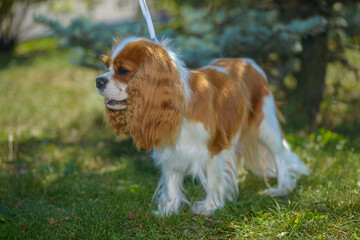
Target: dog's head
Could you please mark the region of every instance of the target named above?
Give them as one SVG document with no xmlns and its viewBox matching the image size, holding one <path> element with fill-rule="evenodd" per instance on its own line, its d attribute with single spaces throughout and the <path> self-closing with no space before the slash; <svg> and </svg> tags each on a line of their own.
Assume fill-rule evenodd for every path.
<svg viewBox="0 0 360 240">
<path fill-rule="evenodd" d="M 111 54 L 102 56 L 107 69 L 107 72 L 99 76 L 96 80 L 96 86 L 99 93 L 100 94 L 105 97 L 105 104 L 107 108 L 114 110 L 122 110 L 127 108 L 127 100 L 128 96 L 127 91 L 127 86 L 131 78 L 133 78 L 139 67 L 142 63 L 144 54 L 144 51 L 139 43 L 144 40 L 131 38 L 115 45 Z"/>
<path fill-rule="evenodd" d="M 111 54 L 103 57 L 103 59 L 107 68 L 107 72 L 99 76 L 96 80 L 96 86 L 99 93 L 105 97 L 105 103 L 107 110 L 107 115 L 110 124 L 116 133 L 123 132 L 132 136 L 135 143 L 138 148 L 144 147 L 149 150 L 153 147 L 159 147 L 164 144 L 174 142 L 182 119 L 184 104 L 184 93 L 178 69 L 165 48 L 159 44 L 144 39 L 130 38 L 116 44 Z"/>
</svg>

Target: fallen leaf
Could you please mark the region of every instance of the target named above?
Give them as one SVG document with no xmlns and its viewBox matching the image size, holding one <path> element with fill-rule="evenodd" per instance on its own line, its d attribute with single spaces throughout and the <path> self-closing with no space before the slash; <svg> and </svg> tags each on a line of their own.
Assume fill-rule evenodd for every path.
<svg viewBox="0 0 360 240">
<path fill-rule="evenodd" d="M 127 217 L 127 218 L 131 220 L 135 220 L 137 218 L 134 212 L 136 210 L 134 209 L 130 212 L 129 210 Z"/>
<path fill-rule="evenodd" d="M 60 219 L 55 219 L 52 217 L 50 218 L 49 223 L 51 225 L 57 224 L 63 221 L 67 221 L 69 218 L 70 217 L 66 216 Z"/>
<path fill-rule="evenodd" d="M 60 221 L 56 219 L 55 220 L 52 216 L 49 221 L 49 224 L 52 225 L 53 225 L 59 222 Z"/>
</svg>

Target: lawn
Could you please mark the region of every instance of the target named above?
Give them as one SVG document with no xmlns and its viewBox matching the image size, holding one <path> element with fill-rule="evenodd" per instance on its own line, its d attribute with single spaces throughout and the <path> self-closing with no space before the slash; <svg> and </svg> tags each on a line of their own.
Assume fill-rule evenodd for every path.
<svg viewBox="0 0 360 240">
<path fill-rule="evenodd" d="M 157 207 L 151 201 L 160 173 L 153 165 L 148 153 L 136 151 L 131 141 L 114 135 L 103 119 L 103 98 L 95 91 L 95 79 L 101 72 L 71 64 L 73 52 L 56 49 L 56 41 L 47 39 L 24 44 L 18 47 L 16 56 L 1 56 L 0 63 L 0 239 L 217 239 L 237 238 L 242 239 L 360 239 L 360 144 L 358 138 L 350 135 L 346 136 L 322 128 L 315 133 L 294 132 L 286 136 L 296 152 L 313 171 L 311 176 L 301 178 L 295 191 L 285 198 L 270 198 L 259 193 L 267 187 L 263 180 L 249 173 L 239 185 L 240 193 L 236 202 L 227 204 L 225 208 L 216 211 L 213 217 L 195 216 L 187 206 L 176 216 L 161 219 L 150 212 Z M 202 198 L 204 194 L 201 188 L 188 178 L 185 183 L 187 197 L 192 201 Z"/>
</svg>

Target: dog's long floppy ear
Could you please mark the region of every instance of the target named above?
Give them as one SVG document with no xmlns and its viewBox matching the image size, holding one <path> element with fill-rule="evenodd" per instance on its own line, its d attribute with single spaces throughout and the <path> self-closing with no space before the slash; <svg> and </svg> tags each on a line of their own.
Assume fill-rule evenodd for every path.
<svg viewBox="0 0 360 240">
<path fill-rule="evenodd" d="M 158 148 L 168 144 L 174 144 L 178 135 L 181 125 L 184 108 L 184 93 L 182 84 L 179 73 L 174 63 L 170 58 L 164 48 L 157 44 L 151 44 L 144 52 L 143 60 L 139 68 L 134 76 L 128 84 L 127 88 L 129 105 L 128 106 L 131 110 L 132 114 L 127 121 L 129 125 L 129 133 L 132 137 L 135 144 L 138 149 L 143 148 L 150 151 L 152 147 Z"/>
</svg>

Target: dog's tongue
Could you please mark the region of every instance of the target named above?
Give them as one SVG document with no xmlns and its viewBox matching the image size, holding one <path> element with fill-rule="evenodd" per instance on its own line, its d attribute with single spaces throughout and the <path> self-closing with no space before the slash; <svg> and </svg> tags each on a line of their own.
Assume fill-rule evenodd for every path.
<svg viewBox="0 0 360 240">
<path fill-rule="evenodd" d="M 106 97 L 105 102 L 105 104 L 108 104 L 111 100 L 112 99 L 107 99 Z"/>
</svg>

